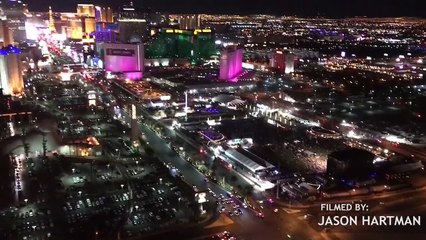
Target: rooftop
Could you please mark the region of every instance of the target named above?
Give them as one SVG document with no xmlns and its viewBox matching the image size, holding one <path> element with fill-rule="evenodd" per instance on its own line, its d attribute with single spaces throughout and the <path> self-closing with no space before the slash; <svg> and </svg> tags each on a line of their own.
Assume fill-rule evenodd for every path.
<svg viewBox="0 0 426 240">
<path fill-rule="evenodd" d="M 245 150 L 241 149 L 237 149 L 229 148 L 229 149 L 225 151 L 226 157 L 227 156 L 233 160 L 238 162 L 242 164 L 246 167 L 251 171 L 254 172 L 263 170 L 274 167 L 273 165 L 269 163 L 257 156 Z M 250 155 L 250 157 L 245 155 L 248 154 Z"/>
</svg>

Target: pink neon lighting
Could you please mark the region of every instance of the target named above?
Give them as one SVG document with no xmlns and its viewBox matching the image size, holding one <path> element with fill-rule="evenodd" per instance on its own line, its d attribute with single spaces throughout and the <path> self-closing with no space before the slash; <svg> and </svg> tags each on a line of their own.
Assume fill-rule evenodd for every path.
<svg viewBox="0 0 426 240">
<path fill-rule="evenodd" d="M 221 55 L 220 60 L 220 79 L 222 80 L 233 81 L 237 81 L 236 77 L 237 78 L 242 72 L 242 71 L 243 49 L 233 48 L 229 48 L 231 49 L 224 50 Z"/>
<path fill-rule="evenodd" d="M 130 80 L 141 80 L 143 76 L 142 72 L 125 72 L 124 74 L 124 78 Z"/>
<path fill-rule="evenodd" d="M 104 58 L 106 58 L 105 63 L 107 63 L 105 67 L 106 71 L 115 72 L 125 72 L 140 71 L 138 64 L 138 60 L 137 57 L 133 56 L 114 56 L 108 55 Z"/>
</svg>

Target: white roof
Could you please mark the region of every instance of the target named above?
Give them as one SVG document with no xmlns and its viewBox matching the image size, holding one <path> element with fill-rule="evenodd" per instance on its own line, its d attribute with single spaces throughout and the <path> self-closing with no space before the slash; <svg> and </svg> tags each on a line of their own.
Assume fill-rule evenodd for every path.
<svg viewBox="0 0 426 240">
<path fill-rule="evenodd" d="M 213 101 L 223 103 L 225 104 L 231 102 L 236 99 L 236 97 L 232 95 L 225 94 L 221 94 L 213 98 Z"/>
<path fill-rule="evenodd" d="M 225 151 L 225 155 L 233 160 L 238 162 L 240 163 L 249 169 L 250 171 L 255 172 L 261 170 L 268 169 L 249 158 L 243 154 L 239 152 L 236 149 L 230 148 L 229 149 Z M 271 166 L 273 165 L 269 166 L 267 162 L 264 164 L 268 166 L 266 167 L 273 167 Z"/>
</svg>

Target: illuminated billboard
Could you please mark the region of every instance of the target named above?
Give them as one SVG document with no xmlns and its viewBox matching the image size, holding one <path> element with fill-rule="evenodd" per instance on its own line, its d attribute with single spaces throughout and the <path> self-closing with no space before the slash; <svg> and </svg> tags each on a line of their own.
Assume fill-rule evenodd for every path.
<svg viewBox="0 0 426 240">
<path fill-rule="evenodd" d="M 96 43 L 97 51 L 99 55 L 103 61 L 105 70 L 111 72 L 116 73 L 120 72 L 125 74 L 127 78 L 131 80 L 138 79 L 142 78 L 142 75 L 144 67 L 144 50 L 142 44 L 132 44 L 110 43 Z"/>
</svg>

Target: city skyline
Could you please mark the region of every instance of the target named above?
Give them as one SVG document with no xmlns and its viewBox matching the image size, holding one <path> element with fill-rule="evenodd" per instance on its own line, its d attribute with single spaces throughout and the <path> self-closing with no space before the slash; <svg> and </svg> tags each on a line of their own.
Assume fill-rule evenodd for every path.
<svg viewBox="0 0 426 240">
<path fill-rule="evenodd" d="M 168 4 L 168 0 L 159 0 L 155 1 L 151 0 L 133 0 L 134 6 L 141 7 L 150 8 L 155 11 L 175 13 L 198 13 L 221 14 L 262 14 L 285 15 L 310 16 L 316 16 L 337 18 L 357 16 L 378 17 L 401 17 L 405 16 L 410 17 L 426 17 L 423 10 L 426 6 L 426 2 L 419 0 L 393 0 L 389 1 L 383 0 L 370 1 L 364 0 L 353 1 L 345 0 L 341 1 L 331 0 L 300 0 L 302 1 L 290 0 L 283 1 L 275 0 L 270 0 L 265 4 L 255 0 L 244 1 L 240 0 L 227 1 L 223 0 L 208 0 L 196 3 L 191 0 L 182 0 L 176 3 Z M 65 3 L 59 2 L 53 2 L 46 0 L 27 0 L 30 11 L 47 11 L 49 5 L 56 11 L 73 11 L 76 5 L 82 3 L 90 3 L 110 6 L 116 9 L 128 1 L 121 2 L 111 0 L 103 1 L 70 0 Z"/>
<path fill-rule="evenodd" d="M 0 239 L 46 240 L 53 239 L 105 240 L 109 239 L 182 240 L 279 240 L 287 239 L 344 240 L 356 239 L 369 240 L 424 240 L 426 231 L 421 221 L 426 216 L 426 18 L 376 16 L 423 16 L 420 0 L 272 0 L 268 1 L 240 0 L 134 0 L 51 1 L 43 0 L 0 0 L 0 196 Z"/>
</svg>

